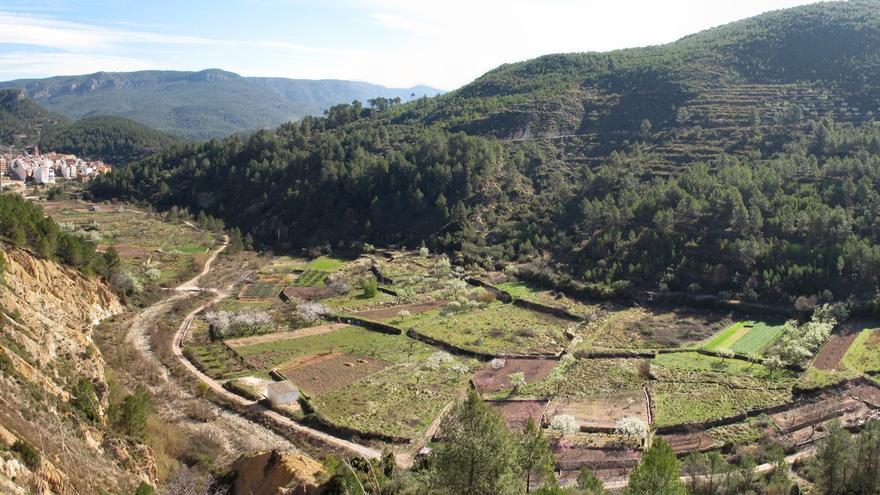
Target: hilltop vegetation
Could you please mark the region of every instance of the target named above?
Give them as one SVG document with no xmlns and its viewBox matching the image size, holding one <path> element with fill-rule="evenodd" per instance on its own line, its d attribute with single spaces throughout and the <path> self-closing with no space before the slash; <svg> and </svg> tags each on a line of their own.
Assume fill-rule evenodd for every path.
<svg viewBox="0 0 880 495">
<path fill-rule="evenodd" d="M 40 139 L 42 149 L 74 154 L 81 157 L 104 160 L 115 165 L 122 164 L 145 157 L 158 150 L 179 142 L 178 139 L 125 118 L 107 116 L 85 117 L 72 124 L 54 127 L 43 133 Z"/>
<path fill-rule="evenodd" d="M 325 118 L 311 118 L 242 140 L 238 138 L 170 149 L 93 183 L 98 197 L 121 197 L 206 211 L 252 234 L 262 245 L 280 248 L 359 244 L 420 243 L 455 254 L 457 261 L 493 266 L 513 261 L 532 262 L 522 268 L 523 277 L 597 296 L 629 296 L 644 292 L 707 294 L 748 300 L 787 301 L 873 297 L 880 273 L 877 226 L 880 133 L 873 123 L 880 87 L 876 86 L 880 40 L 880 4 L 858 1 L 817 5 L 775 12 L 697 34 L 670 45 L 605 53 L 555 55 L 500 67 L 450 95 L 398 105 L 386 101 L 365 110 L 360 104 L 335 106 Z M 828 43 L 804 42 L 804 35 L 831 39 Z"/>
<path fill-rule="evenodd" d="M 26 97 L 23 91 L 12 89 L 0 90 L 0 143 L 9 145 L 30 144 L 34 143 L 44 128 L 50 127 L 67 121 L 62 116 L 50 113 Z"/>
</svg>

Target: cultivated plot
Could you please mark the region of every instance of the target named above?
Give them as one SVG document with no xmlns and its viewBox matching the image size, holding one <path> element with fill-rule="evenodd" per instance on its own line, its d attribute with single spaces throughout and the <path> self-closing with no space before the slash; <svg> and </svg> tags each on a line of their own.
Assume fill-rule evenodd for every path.
<svg viewBox="0 0 880 495">
<path fill-rule="evenodd" d="M 443 310 L 434 310 L 404 318 L 397 324 L 403 328 L 411 328 L 424 335 L 466 350 L 496 355 L 507 354 L 522 354 L 541 355 L 556 354 L 562 351 L 568 340 L 564 333 L 565 329 L 572 326 L 570 322 L 508 304 L 496 302 L 484 308 L 449 314 Z"/>
</svg>

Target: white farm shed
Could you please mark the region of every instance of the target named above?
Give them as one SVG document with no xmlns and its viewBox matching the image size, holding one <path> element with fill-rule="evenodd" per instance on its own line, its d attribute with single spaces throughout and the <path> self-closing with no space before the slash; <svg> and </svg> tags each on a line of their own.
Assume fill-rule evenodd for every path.
<svg viewBox="0 0 880 495">
<path fill-rule="evenodd" d="M 297 402 L 300 394 L 298 389 L 292 383 L 287 380 L 267 383 L 266 392 L 266 396 L 271 403 L 276 406 L 289 404 Z"/>
</svg>

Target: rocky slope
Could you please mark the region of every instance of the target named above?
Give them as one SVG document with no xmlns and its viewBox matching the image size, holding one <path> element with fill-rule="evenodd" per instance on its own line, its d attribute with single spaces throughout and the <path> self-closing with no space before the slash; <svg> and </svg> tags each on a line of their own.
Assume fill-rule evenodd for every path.
<svg viewBox="0 0 880 495">
<path fill-rule="evenodd" d="M 149 450 L 144 446 L 107 435 L 107 410 L 110 391 L 104 359 L 91 338 L 92 326 L 98 321 L 123 311 L 123 307 L 106 286 L 56 262 L 37 258 L 27 251 L 0 243 L 7 265 L 0 277 L 0 423 L 0 493 L 71 494 L 129 491 L 139 478 L 150 479 L 154 470 Z M 85 418 L 74 394 L 77 385 L 87 382 L 94 386 L 96 403 L 92 419 Z"/>
</svg>

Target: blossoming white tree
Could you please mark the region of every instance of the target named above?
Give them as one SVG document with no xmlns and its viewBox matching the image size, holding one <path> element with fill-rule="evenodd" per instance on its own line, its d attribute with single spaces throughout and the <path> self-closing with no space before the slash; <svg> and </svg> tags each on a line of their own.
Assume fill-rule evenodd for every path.
<svg viewBox="0 0 880 495">
<path fill-rule="evenodd" d="M 619 419 L 616 423 L 615 428 L 616 432 L 625 438 L 628 443 L 638 446 L 644 445 L 647 438 L 648 429 L 647 425 L 642 419 L 632 416 Z"/>
<path fill-rule="evenodd" d="M 550 428 L 566 433 L 574 433 L 580 430 L 576 419 L 572 415 L 566 414 L 561 414 L 553 417 L 550 423 Z"/>
</svg>

